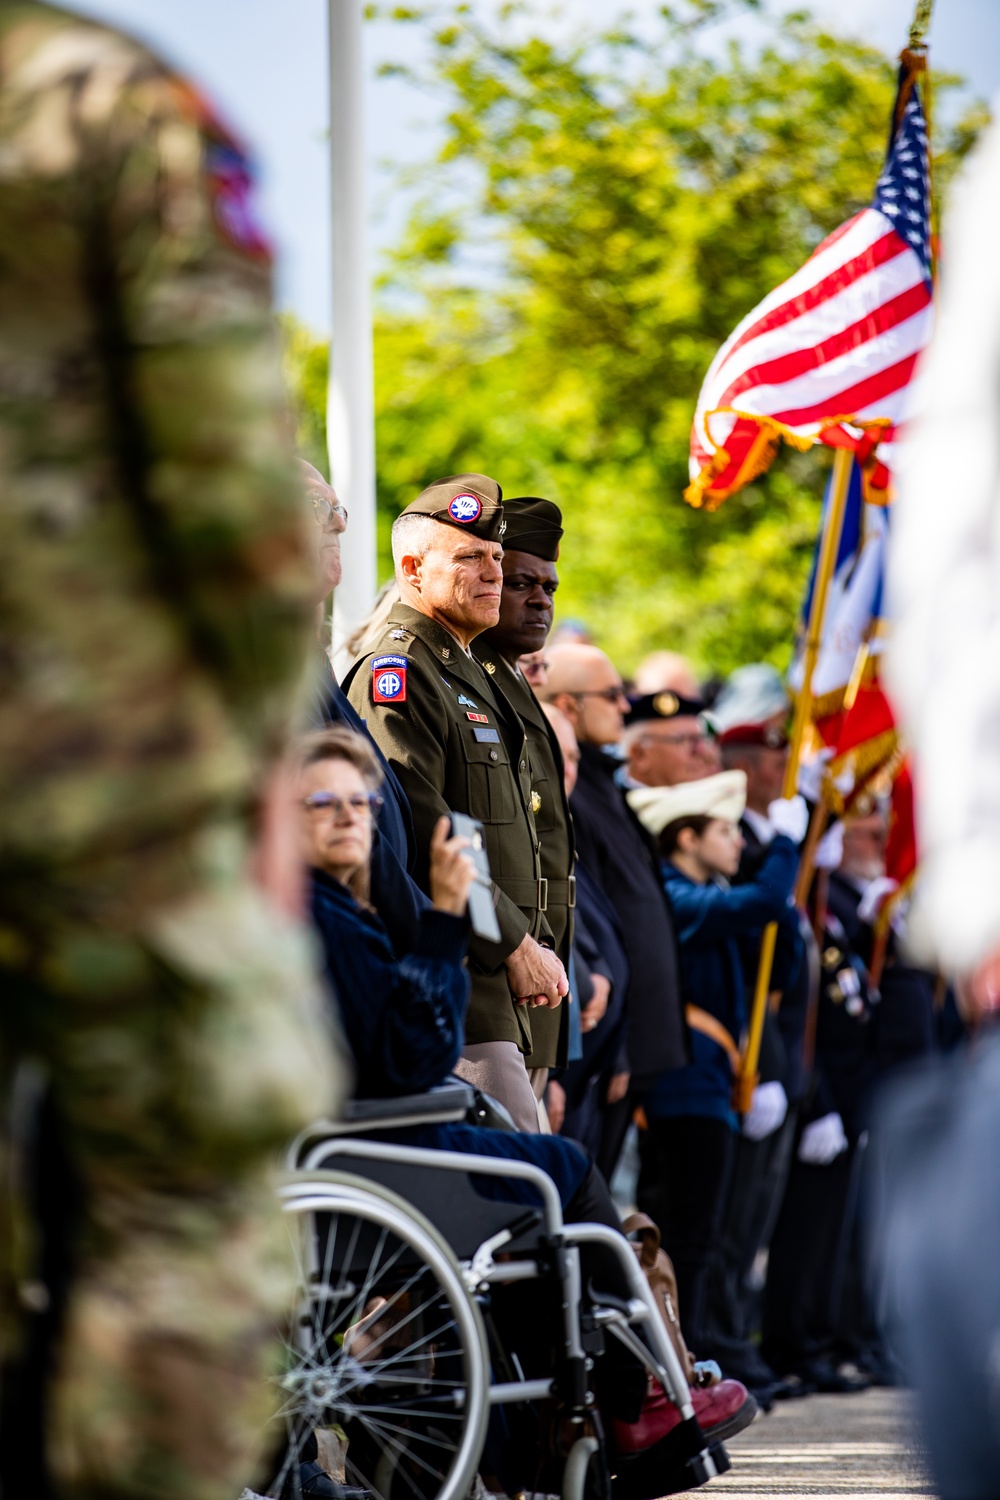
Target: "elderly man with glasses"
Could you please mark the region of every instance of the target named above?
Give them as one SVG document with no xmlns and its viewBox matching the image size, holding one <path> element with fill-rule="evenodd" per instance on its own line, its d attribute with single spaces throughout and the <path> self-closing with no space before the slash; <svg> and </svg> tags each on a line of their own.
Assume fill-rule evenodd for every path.
<svg viewBox="0 0 1000 1500">
<path fill-rule="evenodd" d="M 688 699 L 670 689 L 633 698 L 625 723 L 623 746 L 627 759 L 627 773 L 629 786 L 672 786 L 702 779 L 719 771 L 721 763 L 716 742 L 707 731 L 702 717 L 706 705 L 699 699 Z"/>
<path fill-rule="evenodd" d="M 632 1084 L 687 1062 L 679 989 L 677 955 L 672 919 L 661 884 L 653 843 L 627 805 L 615 778 L 619 760 L 605 752 L 620 742 L 629 704 L 620 675 L 605 653 L 590 645 L 567 644 L 552 646 L 545 698 L 566 714 L 574 728 L 580 748 L 579 776 L 571 801 L 577 847 L 582 864 L 597 878 L 618 915 L 631 975 L 626 1002 L 628 1056 L 631 1062 Z M 608 1103 L 616 1106 L 618 1150 L 630 1117 L 628 1075 L 621 1075 Z"/>
<path fill-rule="evenodd" d="M 316 632 L 320 655 L 317 689 L 307 717 L 311 729 L 340 725 L 366 737 L 377 756 L 382 774 L 382 795 L 377 811 L 370 865 L 371 890 L 394 943 L 404 952 L 417 940 L 422 914 L 429 905 L 428 898 L 408 873 L 416 855 L 411 810 L 403 788 L 336 679 L 327 649 L 326 601 L 342 580 L 341 541 L 349 516 L 332 487 L 318 470 L 302 459 L 298 461 L 312 520 L 310 536 L 316 583 Z"/>
</svg>

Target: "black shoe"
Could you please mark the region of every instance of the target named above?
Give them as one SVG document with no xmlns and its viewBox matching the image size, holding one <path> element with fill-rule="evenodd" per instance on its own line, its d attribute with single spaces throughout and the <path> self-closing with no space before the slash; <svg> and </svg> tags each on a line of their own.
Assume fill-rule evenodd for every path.
<svg viewBox="0 0 1000 1500">
<path fill-rule="evenodd" d="M 775 1400 L 789 1400 L 798 1399 L 816 1393 L 818 1387 L 806 1378 L 796 1373 L 789 1373 L 782 1376 L 774 1393 Z"/>
<path fill-rule="evenodd" d="M 857 1394 L 866 1390 L 871 1386 L 871 1379 L 860 1372 L 852 1373 L 837 1368 L 829 1360 L 815 1359 L 799 1367 L 796 1372 L 819 1393 Z"/>
</svg>

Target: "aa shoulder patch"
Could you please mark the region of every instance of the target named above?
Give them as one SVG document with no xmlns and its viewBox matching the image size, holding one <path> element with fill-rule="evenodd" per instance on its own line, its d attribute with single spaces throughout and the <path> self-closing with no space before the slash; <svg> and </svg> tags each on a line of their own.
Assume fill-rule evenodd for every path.
<svg viewBox="0 0 1000 1500">
<path fill-rule="evenodd" d="M 372 695 L 374 703 L 397 703 L 406 701 L 407 668 L 409 664 L 406 657 L 391 655 L 374 658 L 372 664 Z"/>
</svg>

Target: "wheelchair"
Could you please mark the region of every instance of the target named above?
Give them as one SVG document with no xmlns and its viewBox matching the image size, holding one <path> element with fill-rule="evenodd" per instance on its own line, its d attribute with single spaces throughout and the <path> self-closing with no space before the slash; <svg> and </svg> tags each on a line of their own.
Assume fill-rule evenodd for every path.
<svg viewBox="0 0 1000 1500">
<path fill-rule="evenodd" d="M 466 1121 L 477 1096 L 457 1080 L 418 1097 L 353 1101 L 343 1122 L 318 1122 L 293 1143 L 281 1196 L 295 1250 L 298 1286 L 293 1316 L 283 1333 L 277 1423 L 265 1496 L 278 1500 L 325 1496 L 345 1500 L 481 1500 L 490 1492 L 534 1496 L 560 1494 L 564 1500 L 629 1500 L 700 1485 L 730 1467 L 723 1445 L 704 1438 L 693 1411 L 687 1381 L 627 1239 L 603 1224 L 565 1224 L 556 1186 L 544 1171 L 529 1163 L 398 1144 L 379 1135 L 411 1125 Z M 652 1492 L 643 1457 L 620 1459 L 604 1430 L 597 1396 L 622 1349 L 634 1381 L 652 1377 L 681 1415 L 668 1440 L 673 1483 Z M 519 1179 L 533 1189 L 537 1208 L 484 1196 L 494 1178 Z M 587 1270 L 597 1256 L 601 1270 L 599 1290 Z"/>
</svg>

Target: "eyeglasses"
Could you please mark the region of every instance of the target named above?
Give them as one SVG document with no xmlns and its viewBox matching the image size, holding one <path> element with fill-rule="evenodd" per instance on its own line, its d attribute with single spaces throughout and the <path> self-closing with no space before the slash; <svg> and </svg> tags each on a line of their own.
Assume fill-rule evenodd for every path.
<svg viewBox="0 0 1000 1500">
<path fill-rule="evenodd" d="M 671 736 L 647 736 L 647 742 L 677 746 L 703 747 L 709 743 L 709 735 L 693 733 Z"/>
<path fill-rule="evenodd" d="M 577 699 L 581 698 L 592 697 L 600 698 L 609 703 L 629 702 L 626 692 L 622 686 L 618 686 L 599 690 L 585 690 L 572 693 L 571 696 Z"/>
<path fill-rule="evenodd" d="M 342 821 L 348 809 L 353 817 L 364 818 L 375 816 L 383 804 L 383 798 L 378 793 L 354 794 L 346 799 L 329 792 L 317 792 L 302 798 L 302 803 L 309 811 L 326 814 L 336 821 Z"/>
<path fill-rule="evenodd" d="M 346 526 L 348 519 L 348 512 L 342 504 L 329 500 L 326 496 L 312 495 L 311 502 L 318 521 L 323 529 L 330 528 L 336 515 Z"/>
</svg>

